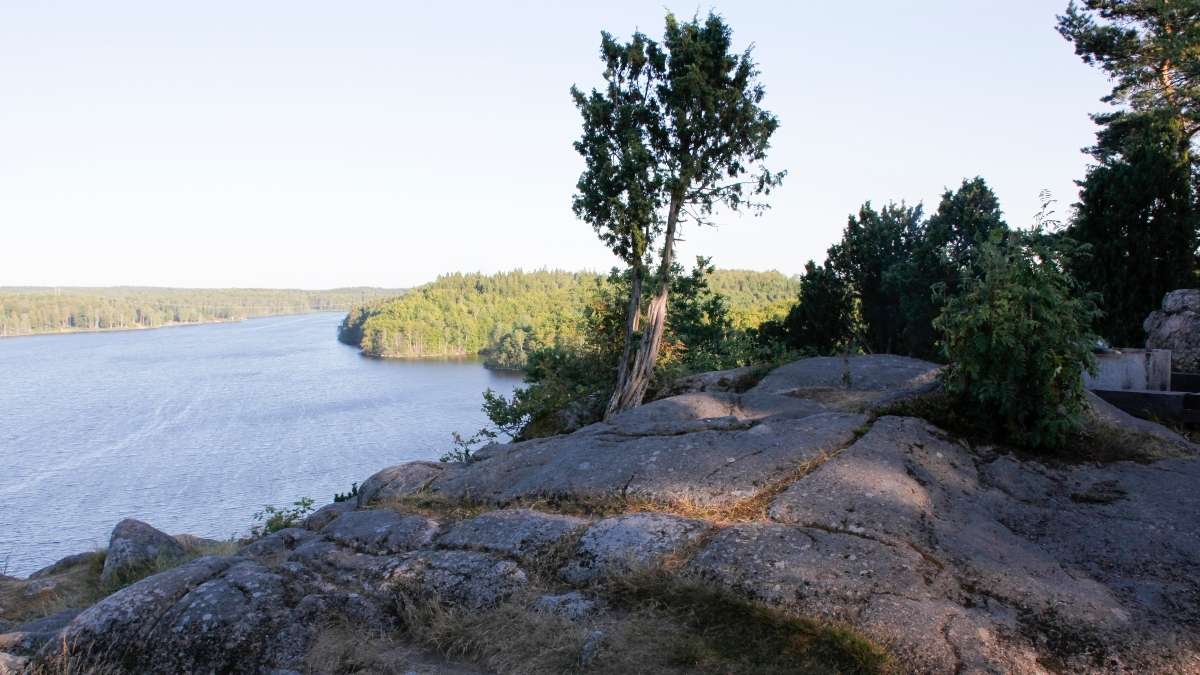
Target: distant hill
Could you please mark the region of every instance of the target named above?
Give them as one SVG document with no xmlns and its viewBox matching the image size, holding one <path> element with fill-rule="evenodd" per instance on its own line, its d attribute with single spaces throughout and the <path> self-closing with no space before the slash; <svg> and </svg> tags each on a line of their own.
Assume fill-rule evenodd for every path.
<svg viewBox="0 0 1200 675">
<path fill-rule="evenodd" d="M 592 272 L 545 271 L 525 272 L 520 270 L 489 275 L 455 273 L 439 277 L 435 282 L 415 288 L 402 297 L 359 304 L 350 310 L 339 331 L 340 341 L 361 347 L 366 355 L 395 358 L 472 356 L 495 346 L 505 336 L 519 330 L 535 335 L 545 345 L 560 339 L 572 339 L 580 323 L 575 320 L 604 277 Z M 760 272 L 737 270 L 717 270 L 708 278 L 712 289 L 728 298 L 731 317 L 738 328 L 756 326 L 766 319 L 783 317 L 796 298 L 799 282 L 778 272 Z"/>
<path fill-rule="evenodd" d="M 255 317 L 313 312 L 346 310 L 356 304 L 404 293 L 404 289 L 344 288 L 317 291 L 281 289 L 193 289 L 136 287 L 0 287 L 0 337 L 48 333 L 149 328 L 171 325 L 237 320 Z"/>
</svg>

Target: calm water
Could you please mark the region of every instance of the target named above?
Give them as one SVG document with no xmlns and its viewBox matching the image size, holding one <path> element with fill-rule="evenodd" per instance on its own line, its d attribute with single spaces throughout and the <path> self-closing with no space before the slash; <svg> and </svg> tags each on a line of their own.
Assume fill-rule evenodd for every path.
<svg viewBox="0 0 1200 675">
<path fill-rule="evenodd" d="M 112 526 L 123 517 L 136 517 L 166 531 L 221 538 L 246 532 L 262 504 L 283 505 L 309 495 L 320 505 L 382 467 L 413 459 L 435 459 L 448 448 L 451 431 L 472 432 L 482 426 L 481 393 L 487 386 L 506 393 L 519 383 L 519 376 L 488 371 L 475 362 L 405 362 L 370 360 L 335 339 L 338 314 L 315 314 L 146 331 L 26 337 L 0 340 L 0 570 L 20 577 L 67 554 L 105 546 Z"/>
</svg>

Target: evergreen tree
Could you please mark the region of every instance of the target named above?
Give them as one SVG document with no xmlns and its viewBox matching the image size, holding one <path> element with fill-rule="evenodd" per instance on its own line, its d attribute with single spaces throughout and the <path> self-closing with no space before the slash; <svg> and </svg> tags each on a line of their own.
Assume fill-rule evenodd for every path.
<svg viewBox="0 0 1200 675">
<path fill-rule="evenodd" d="M 789 312 L 783 323 L 784 335 L 788 346 L 802 350 L 809 350 L 826 355 L 833 354 L 843 347 L 851 335 L 853 327 L 853 308 L 851 295 L 845 282 L 828 266 L 818 266 L 811 260 L 806 263 L 797 302 Z"/>
<path fill-rule="evenodd" d="M 661 45 L 639 34 L 623 46 L 604 33 L 601 48 L 607 90 L 586 96 L 574 89 L 574 98 L 583 118 L 583 135 L 575 147 L 585 159 L 585 171 L 579 180 L 576 211 L 618 255 L 623 255 L 625 232 L 647 233 L 647 246 L 662 224 L 662 243 L 657 260 L 657 277 L 661 280 L 646 308 L 644 329 L 632 359 L 624 357 L 618 369 L 617 384 L 607 409 L 608 416 L 640 404 L 652 378 L 665 332 L 676 241 L 682 223 L 704 224 L 719 205 L 734 210 L 764 207 L 752 197 L 769 192 L 783 177 L 760 166 L 778 123 L 773 115 L 759 107 L 765 93 L 750 51 L 731 53 L 731 30 L 719 16 L 710 13 L 706 19 L 681 22 L 669 13 Z M 627 308 L 626 353 L 632 352 L 638 300 L 631 295 Z"/>
<path fill-rule="evenodd" d="M 1099 333 L 1117 345 L 1136 346 L 1144 344 L 1145 336 L 1141 326 L 1147 314 L 1158 307 L 1165 292 L 1194 284 L 1196 230 L 1200 223 L 1189 153 L 1178 151 L 1185 132 L 1178 118 L 1152 113 L 1121 113 L 1100 117 L 1106 125 L 1098 134 L 1098 144 L 1089 150 L 1095 162 L 1081 183 L 1081 201 L 1075 205 L 1075 215 L 1067 233 L 1069 237 L 1090 247 L 1091 257 L 1077 263 L 1072 272 L 1086 287 L 1102 295 Z"/>
<path fill-rule="evenodd" d="M 1084 0 L 1082 7 L 1072 0 L 1063 16 L 1058 17 L 1058 31 L 1074 44 L 1076 53 L 1088 64 L 1102 68 L 1114 82 L 1114 88 L 1105 101 L 1116 104 L 1127 104 L 1137 112 L 1166 112 L 1178 122 L 1178 139 L 1185 147 L 1200 129 L 1200 4 L 1192 0 Z"/>
<path fill-rule="evenodd" d="M 867 201 L 856 215 L 850 216 L 841 241 L 829 249 L 828 264 L 857 297 L 862 325 L 862 347 L 874 353 L 892 353 L 898 349 L 903 326 L 900 287 L 889 279 L 889 273 L 909 256 L 911 236 L 921 229 L 922 207 L 890 203 L 877 212 Z"/>
</svg>

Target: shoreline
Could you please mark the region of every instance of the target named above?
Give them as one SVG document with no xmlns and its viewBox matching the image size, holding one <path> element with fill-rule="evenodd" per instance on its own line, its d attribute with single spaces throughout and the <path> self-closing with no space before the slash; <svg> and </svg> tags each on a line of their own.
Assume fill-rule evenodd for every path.
<svg viewBox="0 0 1200 675">
<path fill-rule="evenodd" d="M 79 334 L 98 333 L 134 332 L 195 326 L 238 323 L 249 320 L 266 318 L 326 313 L 343 313 L 343 310 L 312 310 L 300 312 L 288 312 L 245 317 L 238 319 L 216 319 L 191 322 L 175 322 L 167 323 L 156 326 L 143 326 L 112 328 L 88 328 L 26 333 L 9 335 L 0 333 L 0 340 L 35 337 L 58 336 L 63 336 Z"/>
</svg>

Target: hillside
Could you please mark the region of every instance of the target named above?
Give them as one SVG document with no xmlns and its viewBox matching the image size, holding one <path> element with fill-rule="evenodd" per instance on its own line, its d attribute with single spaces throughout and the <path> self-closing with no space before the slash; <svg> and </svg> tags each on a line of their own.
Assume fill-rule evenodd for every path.
<svg viewBox="0 0 1200 675">
<path fill-rule="evenodd" d="M 366 355 L 392 358 L 472 356 L 497 345 L 504 336 L 519 330 L 536 336 L 544 344 L 576 338 L 577 320 L 588 301 L 604 281 L 604 276 L 590 272 L 542 271 L 526 272 L 520 270 L 489 275 L 455 273 L 444 276 L 401 297 L 360 304 L 350 310 L 339 332 L 340 341 L 361 347 Z M 799 283 L 777 271 L 715 270 L 708 278 L 711 289 L 726 297 L 735 328 L 755 327 L 764 320 L 782 317 L 795 299 Z"/>
<path fill-rule="evenodd" d="M 138 287 L 0 287 L 0 337 L 48 333 L 151 328 L 169 325 L 239 320 L 254 317 L 322 311 L 338 311 L 372 298 L 393 297 L 404 291 L 398 289 L 348 288 L 315 291 L 286 289 L 193 289 Z"/>
</svg>

